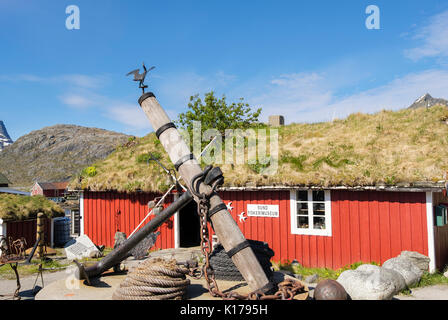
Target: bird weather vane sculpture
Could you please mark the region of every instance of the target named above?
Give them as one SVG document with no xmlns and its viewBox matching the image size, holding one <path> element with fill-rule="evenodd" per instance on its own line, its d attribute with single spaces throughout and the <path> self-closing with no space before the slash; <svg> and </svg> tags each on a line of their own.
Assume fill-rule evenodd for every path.
<svg viewBox="0 0 448 320">
<path fill-rule="evenodd" d="M 155 68 L 155 66 L 153 66 L 150 68 L 148 70 L 143 62 L 143 73 L 140 73 L 140 69 L 137 69 L 133 70 L 126 74 L 126 76 L 128 76 L 132 74 L 134 75 L 134 81 L 139 81 L 139 88 L 141 88 L 144 94 L 145 92 L 145 88 L 148 88 L 148 85 L 145 85 L 144 83 L 147 73 Z"/>
</svg>

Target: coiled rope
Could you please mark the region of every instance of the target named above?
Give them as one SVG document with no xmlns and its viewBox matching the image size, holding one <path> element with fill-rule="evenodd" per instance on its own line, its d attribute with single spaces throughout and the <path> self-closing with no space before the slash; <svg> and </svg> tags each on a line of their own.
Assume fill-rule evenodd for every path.
<svg viewBox="0 0 448 320">
<path fill-rule="evenodd" d="M 130 272 L 114 293 L 112 298 L 115 300 L 153 300 L 182 299 L 185 295 L 187 287 L 190 283 L 190 279 L 186 279 L 186 274 L 190 273 L 188 269 L 177 265 L 175 260 L 153 259 L 155 260 L 146 260 L 140 263 L 135 269 Z"/>
</svg>

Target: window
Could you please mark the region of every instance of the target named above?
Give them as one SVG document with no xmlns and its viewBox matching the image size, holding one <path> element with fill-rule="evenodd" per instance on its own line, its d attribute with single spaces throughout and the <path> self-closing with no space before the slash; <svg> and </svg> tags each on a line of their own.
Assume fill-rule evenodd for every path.
<svg viewBox="0 0 448 320">
<path fill-rule="evenodd" d="M 331 236 L 331 207 L 330 190 L 290 190 L 291 220 L 291 233 L 295 234 Z"/>
</svg>

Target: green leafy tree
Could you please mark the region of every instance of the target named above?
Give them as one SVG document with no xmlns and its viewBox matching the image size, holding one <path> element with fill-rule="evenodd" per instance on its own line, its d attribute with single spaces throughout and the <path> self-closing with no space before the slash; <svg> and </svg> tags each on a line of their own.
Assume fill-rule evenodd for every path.
<svg viewBox="0 0 448 320">
<path fill-rule="evenodd" d="M 213 91 L 205 94 L 204 101 L 200 98 L 198 94 L 190 97 L 190 101 L 188 104 L 188 111 L 179 115 L 177 122 L 181 127 L 187 130 L 190 134 L 193 129 L 193 121 L 199 121 L 201 124 L 201 131 L 204 131 L 208 129 L 217 129 L 223 136 L 226 129 L 246 129 L 258 125 L 259 123 L 258 119 L 261 112 L 261 107 L 253 111 L 249 104 L 245 103 L 242 97 L 239 102 L 228 104 L 224 95 L 219 99 L 215 96 Z"/>
</svg>

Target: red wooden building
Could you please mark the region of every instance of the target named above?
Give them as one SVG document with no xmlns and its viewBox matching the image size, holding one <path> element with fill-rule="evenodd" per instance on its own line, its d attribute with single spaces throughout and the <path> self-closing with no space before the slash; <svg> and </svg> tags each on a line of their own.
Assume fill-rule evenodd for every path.
<svg viewBox="0 0 448 320">
<path fill-rule="evenodd" d="M 448 261 L 448 225 L 436 227 L 434 223 L 434 206 L 441 202 L 448 202 L 447 198 L 443 196 L 443 187 L 402 187 L 350 189 L 345 188 L 319 189 L 302 189 L 274 187 L 244 188 L 228 188 L 221 191 L 220 195 L 243 233 L 249 239 L 266 241 L 275 252 L 274 261 L 297 260 L 306 267 L 326 267 L 334 269 L 360 261 L 381 263 L 405 250 L 416 251 L 431 257 L 430 270 L 441 269 Z M 139 192 L 135 193 L 97 192 L 84 191 L 81 196 L 81 234 L 86 234 L 98 245 L 113 246 L 114 233 L 119 230 L 129 235 L 146 215 L 149 210 L 147 204 L 159 194 Z M 196 204 L 192 202 L 159 228 L 161 232 L 154 247 L 161 249 L 194 246 L 199 246 L 199 222 L 196 212 Z M 167 199 L 164 206 L 168 206 L 178 195 L 172 194 Z"/>
<path fill-rule="evenodd" d="M 48 198 L 58 198 L 63 197 L 67 189 L 68 183 L 69 182 L 35 182 L 31 190 L 31 195 L 42 195 Z"/>
</svg>

